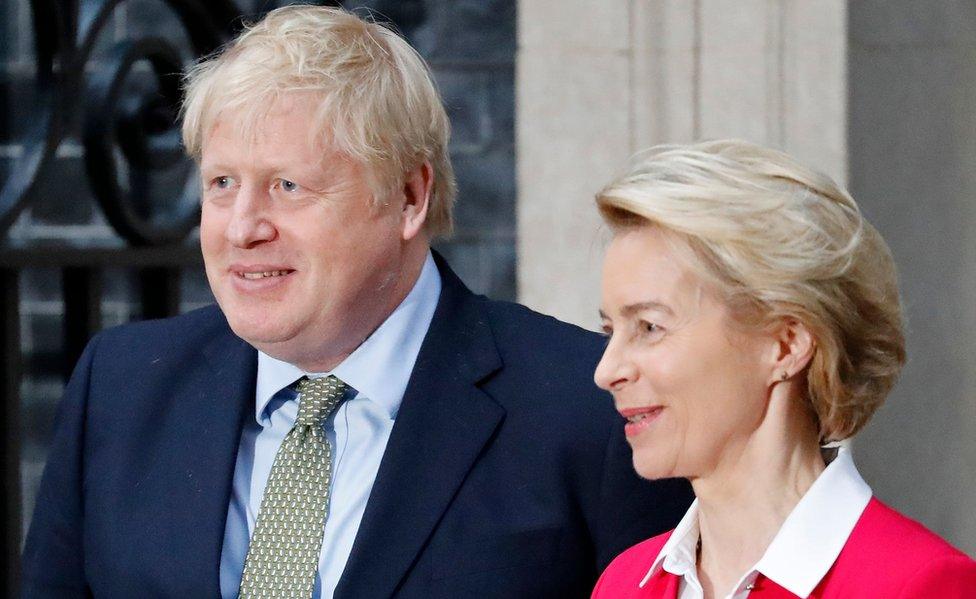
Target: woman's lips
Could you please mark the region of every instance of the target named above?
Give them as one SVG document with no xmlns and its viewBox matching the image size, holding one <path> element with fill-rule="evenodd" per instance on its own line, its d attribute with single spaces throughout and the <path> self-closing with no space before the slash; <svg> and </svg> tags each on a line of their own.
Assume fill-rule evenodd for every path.
<svg viewBox="0 0 976 599">
<path fill-rule="evenodd" d="M 625 425 L 625 436 L 631 437 L 641 433 L 649 427 L 660 415 L 665 406 L 657 406 L 651 406 L 635 408 L 631 408 L 619 410 L 619 413 L 628 421 Z"/>
</svg>

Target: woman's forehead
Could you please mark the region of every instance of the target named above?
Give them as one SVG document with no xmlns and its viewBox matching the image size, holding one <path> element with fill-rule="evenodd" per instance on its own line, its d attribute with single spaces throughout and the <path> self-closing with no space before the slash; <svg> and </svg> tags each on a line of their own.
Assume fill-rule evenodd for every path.
<svg viewBox="0 0 976 599">
<path fill-rule="evenodd" d="M 673 311 L 699 305 L 704 295 L 704 282 L 698 274 L 688 263 L 690 253 L 677 252 L 666 236 L 654 227 L 640 227 L 619 232 L 611 242 L 606 254 L 603 283 L 604 303 L 616 305 L 616 311 L 634 312 L 639 310 Z"/>
</svg>

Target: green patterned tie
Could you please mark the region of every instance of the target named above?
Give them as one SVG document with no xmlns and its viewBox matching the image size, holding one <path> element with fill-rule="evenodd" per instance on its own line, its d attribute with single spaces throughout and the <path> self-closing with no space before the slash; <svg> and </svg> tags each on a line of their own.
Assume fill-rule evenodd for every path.
<svg viewBox="0 0 976 599">
<path fill-rule="evenodd" d="M 299 410 L 295 425 L 282 442 L 271 470 L 246 558 L 239 599 L 309 599 L 313 591 L 327 515 L 332 471 L 331 450 L 322 425 L 342 400 L 347 385 L 334 376 L 318 379 L 303 378 L 298 384 Z"/>
</svg>

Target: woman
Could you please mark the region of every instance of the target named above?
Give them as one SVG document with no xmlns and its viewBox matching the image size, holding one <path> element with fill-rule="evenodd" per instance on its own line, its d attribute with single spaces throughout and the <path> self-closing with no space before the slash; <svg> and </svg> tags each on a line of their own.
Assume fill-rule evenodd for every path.
<svg viewBox="0 0 976 599">
<path fill-rule="evenodd" d="M 605 258 L 601 315 L 609 343 L 594 378 L 611 393 L 622 416 L 637 472 L 645 478 L 686 477 L 698 497 L 676 529 L 626 550 L 605 570 L 593 593 L 594 598 L 664 597 L 680 598 L 769 597 L 976 597 L 976 563 L 934 534 L 879 502 L 859 475 L 846 448 L 821 446 L 851 437 L 864 426 L 890 390 L 906 357 L 893 258 L 877 231 L 864 220 L 852 198 L 826 176 L 805 168 L 784 154 L 739 141 L 718 141 L 683 147 L 661 146 L 640 157 L 631 171 L 598 194 L 597 206 L 615 234 Z"/>
</svg>

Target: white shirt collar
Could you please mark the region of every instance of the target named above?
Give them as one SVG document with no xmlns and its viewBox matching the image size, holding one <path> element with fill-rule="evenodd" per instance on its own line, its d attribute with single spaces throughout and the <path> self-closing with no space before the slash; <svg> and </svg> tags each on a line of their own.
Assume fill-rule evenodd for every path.
<svg viewBox="0 0 976 599">
<path fill-rule="evenodd" d="M 872 491 L 859 474 L 848 449 L 840 446 L 838 453 L 790 513 L 764 554 L 744 579 L 756 571 L 802 599 L 809 596 L 833 565 L 872 496 Z M 640 585 L 644 586 L 651 577 L 662 569 L 672 574 L 681 576 L 696 568 L 697 543 L 699 538 L 698 503 L 696 499 L 661 550 Z"/>
<path fill-rule="evenodd" d="M 383 323 L 351 354 L 329 373 L 309 373 L 289 363 L 279 360 L 259 351 L 257 372 L 255 418 L 260 426 L 266 424 L 265 410 L 275 394 L 301 377 L 316 378 L 333 374 L 358 392 L 356 398 L 365 398 L 383 407 L 391 419 L 395 419 L 422 343 L 433 317 L 441 290 L 441 277 L 429 251 L 420 274 L 411 291 Z"/>
<path fill-rule="evenodd" d="M 639 587 L 643 588 L 650 578 L 662 569 L 677 576 L 683 576 L 687 573 L 696 569 L 697 555 L 697 544 L 700 534 L 698 513 L 699 509 L 698 500 L 695 499 L 664 545 L 644 578 L 639 582 Z"/>
</svg>

